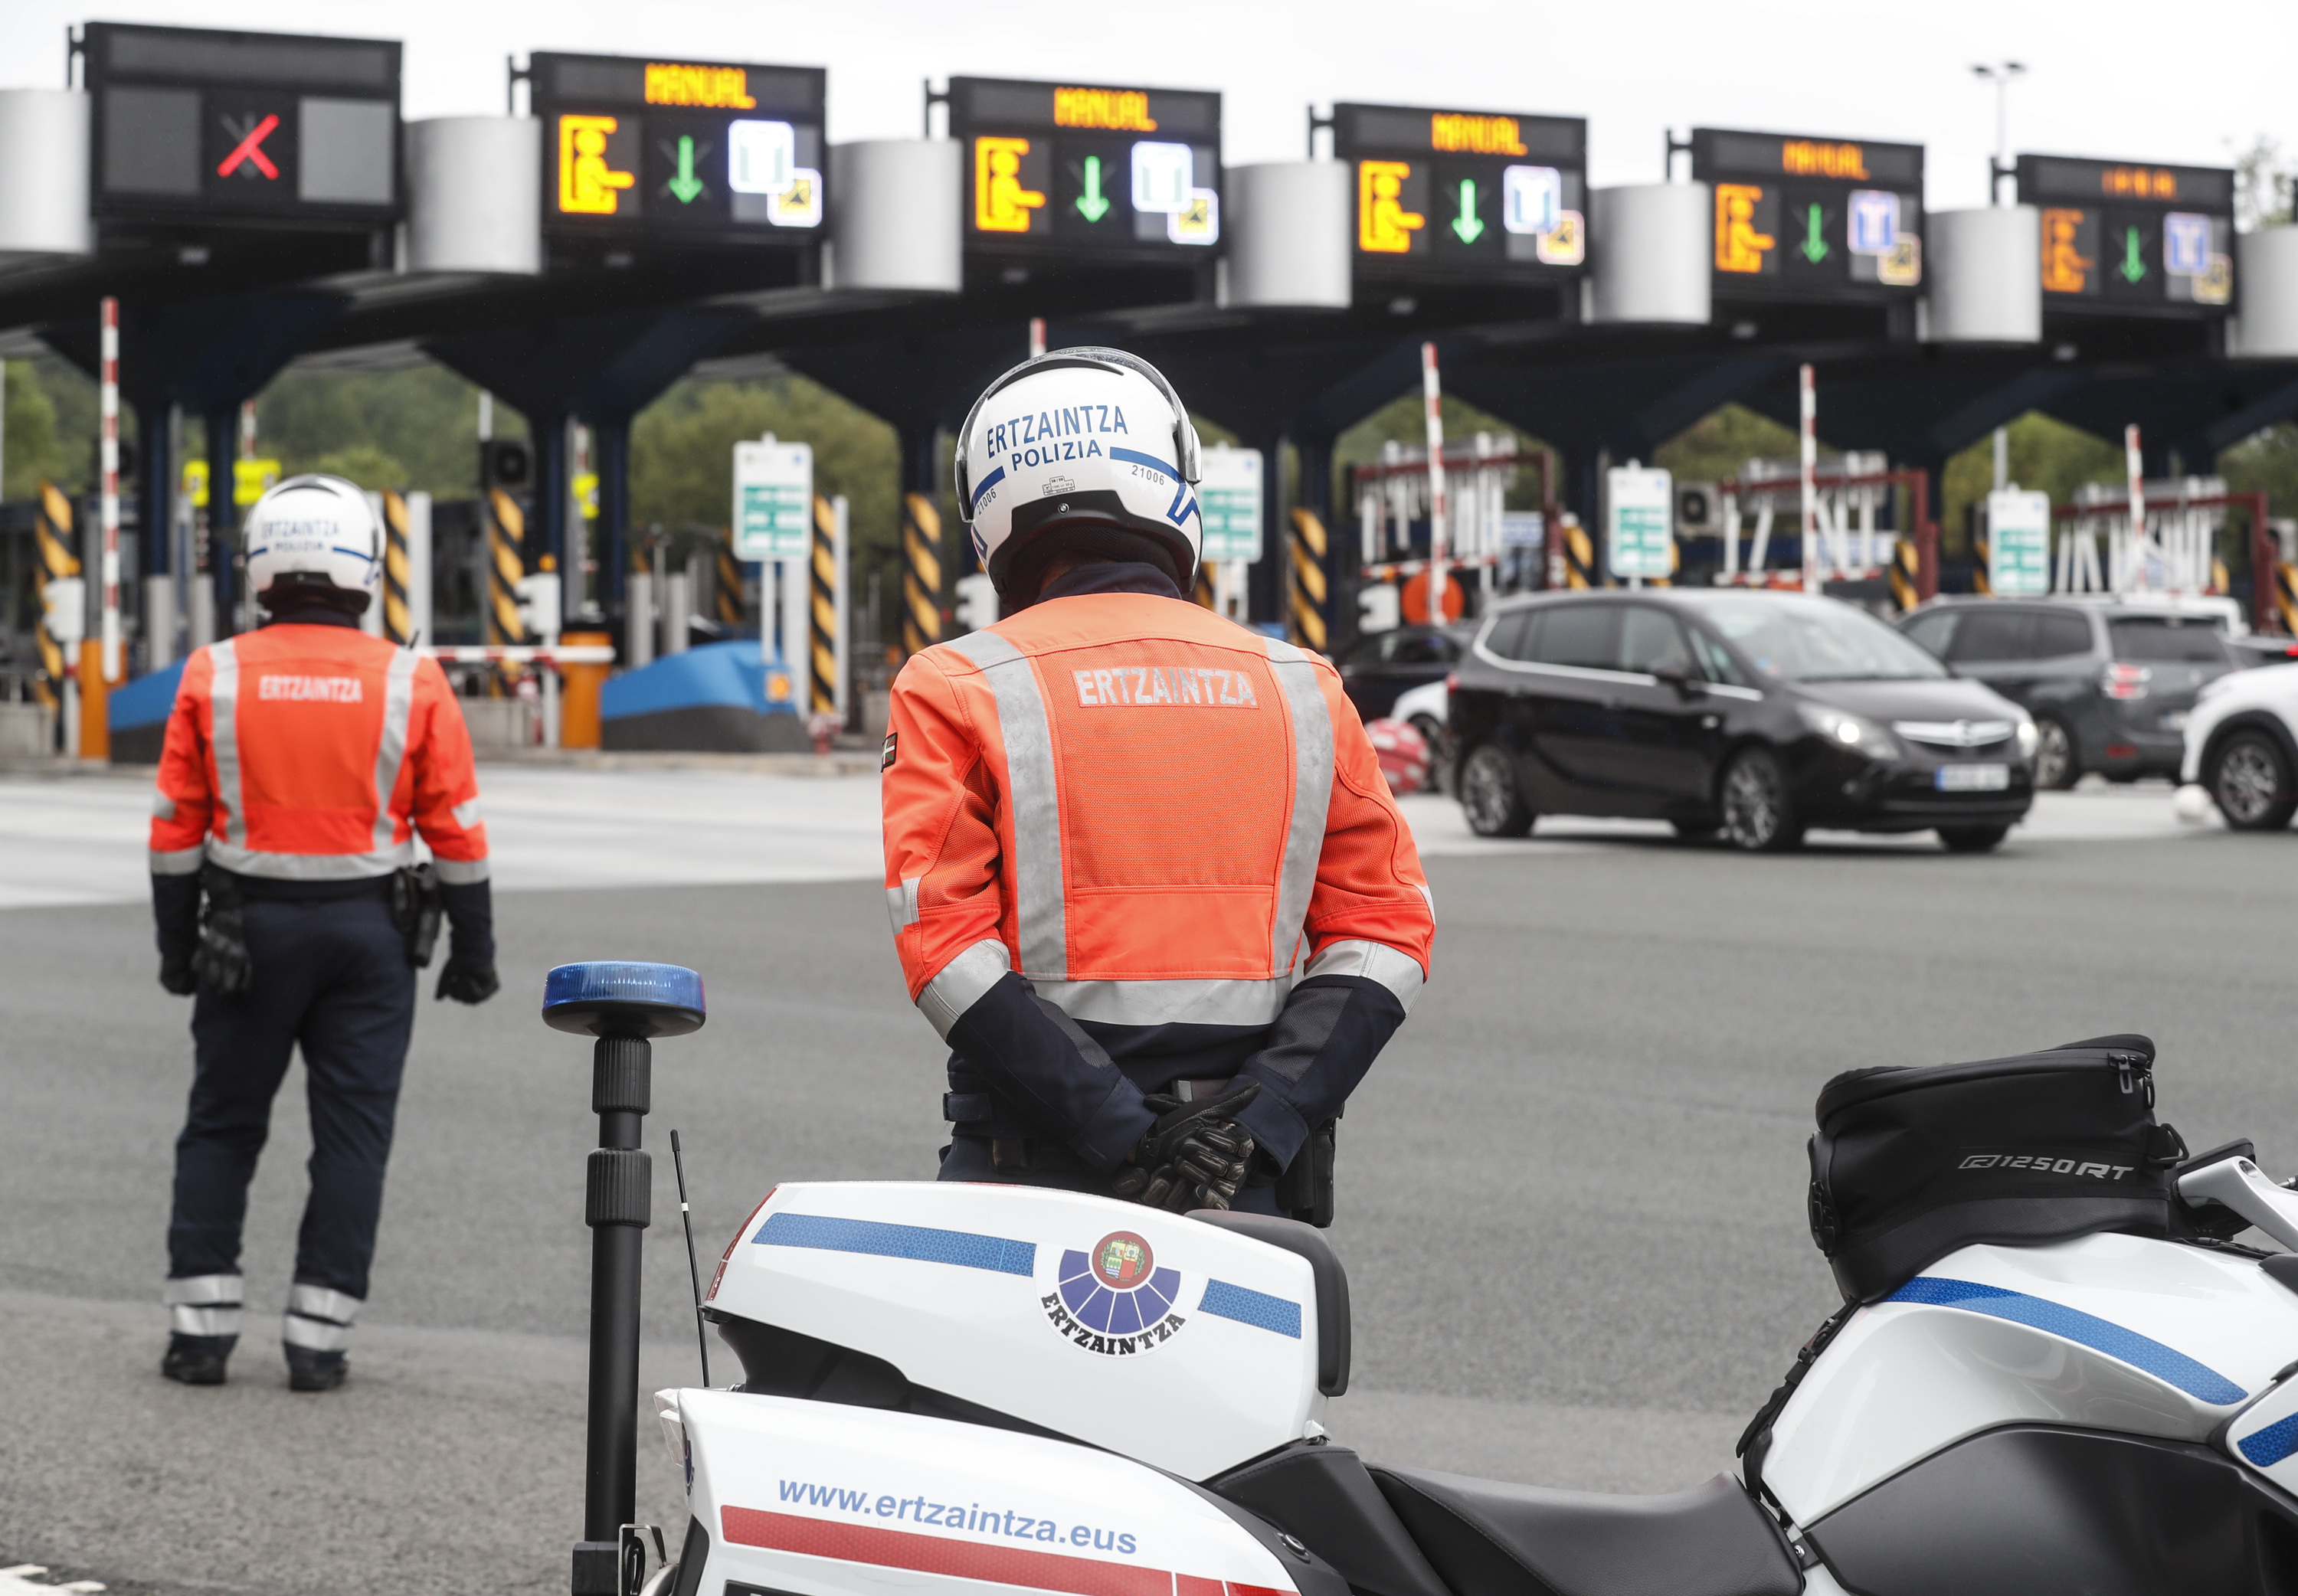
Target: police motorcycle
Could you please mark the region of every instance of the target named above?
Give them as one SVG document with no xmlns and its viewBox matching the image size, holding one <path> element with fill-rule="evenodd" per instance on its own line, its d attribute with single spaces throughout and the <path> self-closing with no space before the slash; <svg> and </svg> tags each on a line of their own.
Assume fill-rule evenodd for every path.
<svg viewBox="0 0 2298 1596">
<path fill-rule="evenodd" d="M 2152 1042 L 2120 1035 L 1981 1063 L 1854 1070 L 1824 1087 L 1810 1146 L 1812 1228 L 1845 1295 L 1741 1438 L 1737 1470 L 1678 1493 L 1636 1498 L 1550 1490 L 1368 1462 L 1326 1435 L 1324 1412 L 1350 1378 L 1349 1284 L 1322 1233 L 1285 1219 L 1219 1211 L 1177 1214 L 1092 1195 L 1011 1187 L 865 1182 L 783 1184 L 770 1191 L 723 1250 L 698 1309 L 742 1366 L 739 1383 L 655 1393 L 654 1407 L 690 1507 L 681 1542 L 632 1524 L 638 1239 L 643 1228 L 647 1039 L 701 1023 L 699 980 L 665 965 L 576 965 L 552 972 L 545 1019 L 598 1037 L 593 1087 L 603 1131 L 588 1187 L 595 1244 L 589 1498 L 573 1584 L 577 1596 L 964 1596 L 992 1585 L 1079 1596 L 2011 1596 L 2298 1592 L 2298 1195 L 2264 1177 L 2245 1142 L 2194 1157 L 2155 1113 Z M 2291 1253 L 2236 1244 L 2253 1228 Z"/>
</svg>

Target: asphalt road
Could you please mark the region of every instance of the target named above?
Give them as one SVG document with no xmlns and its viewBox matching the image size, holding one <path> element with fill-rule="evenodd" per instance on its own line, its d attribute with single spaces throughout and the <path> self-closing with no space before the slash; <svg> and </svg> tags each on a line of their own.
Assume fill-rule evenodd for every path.
<svg viewBox="0 0 2298 1596">
<path fill-rule="evenodd" d="M 87 816 L 141 808 L 131 783 L 0 784 L 0 881 L 37 878 L 36 906 L 0 911 L 8 1110 L 0 1141 L 0 1566 L 29 1561 L 130 1592 L 287 1595 L 350 1584 L 443 1592 L 562 1590 L 579 1511 L 588 1050 L 533 1018 L 544 970 L 567 959 L 625 956 L 692 964 L 710 984 L 709 1026 L 656 1051 L 657 1227 L 649 1235 L 649 1382 L 692 1383 L 695 1356 L 665 1133 L 686 1141 L 698 1245 L 714 1253 L 776 1179 L 929 1177 L 939 1137 L 940 1053 L 902 996 L 874 881 L 771 879 L 827 872 L 872 826 L 867 781 L 792 790 L 753 778 L 714 790 L 740 827 L 816 826 L 820 845 L 739 884 L 560 888 L 540 852 L 497 899 L 506 995 L 481 1010 L 425 1003 L 408 1078 L 371 1302 L 344 1391 L 319 1398 L 287 1394 L 267 1318 L 285 1301 L 306 1148 L 299 1085 L 283 1093 L 247 1232 L 249 1333 L 227 1389 L 190 1392 L 157 1377 L 169 1148 L 188 1077 L 187 1007 L 154 984 L 147 912 L 136 902 L 55 903 L 56 853 L 31 839 L 71 829 L 131 884 L 141 838 Z M 2059 797 L 1997 856 L 1947 856 L 1921 845 L 1835 843 L 1779 859 L 1680 846 L 1642 827 L 1560 827 L 1560 839 L 1494 847 L 1466 838 L 1439 802 L 1416 806 L 1440 918 L 1436 977 L 1344 1121 L 1337 1246 L 1350 1270 L 1356 1308 L 1356 1385 L 1330 1420 L 1336 1438 L 1392 1460 L 1592 1489 L 1674 1489 L 1729 1464 L 1731 1440 L 1835 1298 L 1803 1226 L 1804 1145 L 1814 1094 L 1841 1069 L 1990 1055 L 2124 1029 L 2158 1038 L 2162 1110 L 2196 1147 L 2251 1134 L 2270 1169 L 2298 1167 L 2298 1074 L 2289 1070 L 2289 947 L 2298 839 L 2177 827 L 2163 790 Z M 589 846 L 644 848 L 648 814 L 584 773 L 526 773 L 500 781 Z M 675 1476 L 643 1435 L 641 1515 L 678 1522 Z M 672 880 L 706 872 L 691 828 L 663 843 Z"/>
</svg>

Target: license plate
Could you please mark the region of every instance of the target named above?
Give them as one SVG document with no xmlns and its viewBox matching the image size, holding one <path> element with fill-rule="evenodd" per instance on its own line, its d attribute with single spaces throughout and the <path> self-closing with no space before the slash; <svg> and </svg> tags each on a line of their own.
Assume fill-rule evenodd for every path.
<svg viewBox="0 0 2298 1596">
<path fill-rule="evenodd" d="M 2006 765 L 1996 763 L 1946 764 L 1935 771 L 1935 786 L 1940 791 L 1990 791 L 2006 790 L 2010 773 Z"/>
</svg>

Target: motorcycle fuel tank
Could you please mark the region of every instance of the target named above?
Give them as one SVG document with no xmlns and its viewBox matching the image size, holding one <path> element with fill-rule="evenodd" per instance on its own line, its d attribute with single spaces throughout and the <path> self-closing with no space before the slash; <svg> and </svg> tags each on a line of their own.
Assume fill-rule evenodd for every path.
<svg viewBox="0 0 2298 1596">
<path fill-rule="evenodd" d="M 1295 1253 L 1195 1220 L 1093 1195 L 1029 1187 L 947 1183 L 820 1183 L 778 1187 L 730 1245 L 707 1300 L 715 1314 L 773 1327 L 883 1359 L 913 1384 L 1199 1481 L 1306 1435 L 1324 1409 L 1318 1379 L 1319 1319 L 1311 1264 Z"/>
<path fill-rule="evenodd" d="M 1288 1569 L 1271 1548 L 1208 1497 L 1153 1469 L 1094 1448 L 949 1420 L 737 1392 L 687 1389 L 657 1395 L 665 1430 L 688 1468 L 690 1512 L 710 1540 L 702 1567 L 680 1570 L 678 1590 L 823 1596 L 963 1596 L 989 1584 L 1098 1596 L 1345 1596 L 1346 1587 L 1324 1569 Z M 686 1556 L 705 1551 L 690 1534 Z"/>
<path fill-rule="evenodd" d="M 2006 1426 L 2038 1424 L 2200 1444 L 2269 1386 L 2298 1352 L 2298 1295 L 2274 1281 L 2251 1256 L 2142 1237 L 2101 1234 L 2044 1246 L 1971 1245 L 1943 1257 L 1884 1301 L 1859 1311 L 1823 1352 L 1775 1421 L 1763 1481 L 1795 1521 L 1810 1526 L 1860 1493 L 1966 1438 Z"/>
</svg>

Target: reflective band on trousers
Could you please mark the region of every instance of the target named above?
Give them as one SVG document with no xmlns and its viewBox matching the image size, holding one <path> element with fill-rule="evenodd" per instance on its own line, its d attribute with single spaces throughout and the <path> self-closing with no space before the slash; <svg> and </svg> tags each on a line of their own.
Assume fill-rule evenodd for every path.
<svg viewBox="0 0 2298 1596">
<path fill-rule="evenodd" d="M 236 1336 L 241 1333 L 242 1309 L 236 1304 L 227 1307 L 203 1307 L 178 1303 L 169 1309 L 171 1332 L 179 1335 L 206 1337 Z"/>
<path fill-rule="evenodd" d="M 339 1352 L 347 1348 L 351 1334 L 350 1327 L 334 1324 L 300 1315 L 291 1311 L 283 1318 L 283 1340 L 287 1344 L 316 1352 Z"/>
<path fill-rule="evenodd" d="M 239 1275 L 211 1275 L 168 1279 L 163 1285 L 161 1302 L 169 1307 L 170 1331 L 176 1335 L 206 1337 L 236 1336 L 241 1330 L 243 1279 Z"/>
<path fill-rule="evenodd" d="M 1068 974 L 1060 806 L 1048 714 L 1032 664 L 1019 649 L 996 632 L 974 631 L 946 646 L 981 668 L 995 699 L 1006 765 L 1005 796 L 1013 821 L 1014 856 L 1012 863 L 1021 973 L 1033 979 L 1062 980 Z"/>
<path fill-rule="evenodd" d="M 210 646 L 212 672 L 211 692 L 212 724 L 211 743 L 217 777 L 217 800 L 224 811 L 224 842 L 244 849 L 246 839 L 242 774 L 236 737 L 236 706 L 239 675 L 235 641 L 227 639 Z"/>
<path fill-rule="evenodd" d="M 289 1313 L 327 1321 L 347 1327 L 354 1322 L 363 1304 L 362 1300 L 325 1286 L 299 1283 L 292 1286 L 288 1308 Z"/>
<path fill-rule="evenodd" d="M 1313 890 L 1324 844 L 1335 760 L 1335 741 L 1328 709 L 1310 657 L 1288 643 L 1273 638 L 1267 640 L 1269 657 L 1289 710 L 1295 763 L 1294 795 L 1288 823 L 1272 932 L 1272 968 L 1281 972 L 1291 970 Z"/>
</svg>

